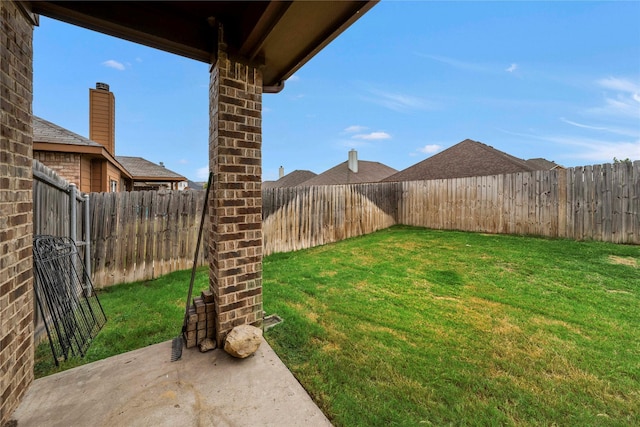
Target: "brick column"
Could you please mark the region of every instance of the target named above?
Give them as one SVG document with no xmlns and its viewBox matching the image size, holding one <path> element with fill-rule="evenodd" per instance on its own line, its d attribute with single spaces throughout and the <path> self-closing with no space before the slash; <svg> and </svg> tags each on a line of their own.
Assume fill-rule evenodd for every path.
<svg viewBox="0 0 640 427">
<path fill-rule="evenodd" d="M 3 0 L 0 4 L 0 93 L 1 97 L 0 124 L 0 426 L 7 422 L 26 390 L 33 380 L 33 311 L 34 307 L 32 273 L 32 199 L 32 60 L 33 18 L 18 2 Z"/>
<path fill-rule="evenodd" d="M 212 66 L 210 78 L 210 168 L 213 173 L 213 184 L 210 192 L 209 211 L 211 225 L 209 244 L 210 276 L 210 288 L 215 297 L 216 327 L 215 339 L 220 347 L 229 331 L 237 325 L 248 324 L 262 327 L 262 217 L 261 182 L 261 133 L 262 74 L 259 68 L 228 57 L 225 44 L 220 44 L 216 61 Z"/>
</svg>

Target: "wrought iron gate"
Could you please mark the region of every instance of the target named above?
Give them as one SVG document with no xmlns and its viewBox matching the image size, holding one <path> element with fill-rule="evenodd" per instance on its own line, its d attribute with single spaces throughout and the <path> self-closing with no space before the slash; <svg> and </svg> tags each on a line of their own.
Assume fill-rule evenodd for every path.
<svg viewBox="0 0 640 427">
<path fill-rule="evenodd" d="M 38 306 L 44 320 L 49 341 L 56 365 L 70 356 L 84 356 L 92 340 L 106 322 L 106 317 L 94 290 L 90 279 L 80 259 L 76 246 L 72 240 L 65 237 L 35 236 L 33 247 L 36 276 L 35 281 L 35 293 Z"/>
</svg>

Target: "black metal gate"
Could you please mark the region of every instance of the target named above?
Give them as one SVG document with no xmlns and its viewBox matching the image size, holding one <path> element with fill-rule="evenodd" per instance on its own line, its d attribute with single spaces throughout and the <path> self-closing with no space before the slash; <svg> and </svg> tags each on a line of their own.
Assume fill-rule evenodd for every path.
<svg viewBox="0 0 640 427">
<path fill-rule="evenodd" d="M 73 241 L 67 237 L 37 236 L 34 239 L 33 249 L 36 275 L 35 280 L 35 293 L 39 309 L 45 322 L 45 326 L 56 365 L 71 356 L 84 356 L 92 340 L 106 322 L 106 317 L 95 292 L 89 276 L 85 270 Z"/>
</svg>

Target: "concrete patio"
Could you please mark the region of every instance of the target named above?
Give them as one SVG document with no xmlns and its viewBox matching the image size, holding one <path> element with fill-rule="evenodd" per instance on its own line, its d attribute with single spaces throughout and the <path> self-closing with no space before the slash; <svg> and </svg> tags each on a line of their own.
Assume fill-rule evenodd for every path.
<svg viewBox="0 0 640 427">
<path fill-rule="evenodd" d="M 181 361 L 171 362 L 171 341 L 165 342 L 89 364 L 37 380 L 30 387 L 24 399 L 12 417 L 19 427 L 34 426 L 290 426 L 330 426 L 330 423 L 263 338 L 258 352 L 246 359 L 236 359 L 219 349 L 204 354 L 195 349 L 183 350 Z"/>
</svg>

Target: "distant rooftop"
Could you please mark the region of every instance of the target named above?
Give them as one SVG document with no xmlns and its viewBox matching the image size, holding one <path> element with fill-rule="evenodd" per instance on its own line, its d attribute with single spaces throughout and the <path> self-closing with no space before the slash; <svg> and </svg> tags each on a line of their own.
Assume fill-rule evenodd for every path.
<svg viewBox="0 0 640 427">
<path fill-rule="evenodd" d="M 273 188 L 294 187 L 305 182 L 306 181 L 317 176 L 317 174 L 311 171 L 305 170 L 296 170 L 284 176 L 276 181 L 267 181 L 263 182 L 262 187 L 264 189 Z"/>
<path fill-rule="evenodd" d="M 527 161 L 513 156 L 477 141 L 467 139 L 387 178 L 383 181 L 402 181 L 457 178 L 506 174 L 520 172 L 529 172 L 537 170 L 549 170 L 559 165 L 544 159 L 534 159 Z"/>
<path fill-rule="evenodd" d="M 154 181 L 186 181 L 186 178 L 160 165 L 151 162 L 140 157 L 116 156 L 117 161 L 121 163 L 137 181 L 143 180 Z"/>
<path fill-rule="evenodd" d="M 358 160 L 358 173 L 352 172 L 348 166 L 348 160 L 298 185 L 301 186 L 324 185 L 349 184 L 358 183 L 378 182 L 391 175 L 397 172 L 397 170 L 378 162 L 364 161 Z"/>
</svg>

